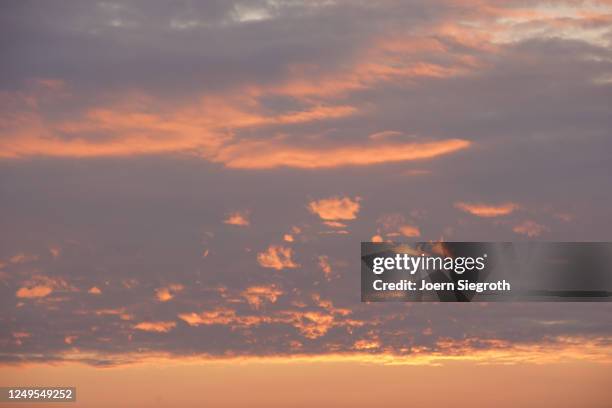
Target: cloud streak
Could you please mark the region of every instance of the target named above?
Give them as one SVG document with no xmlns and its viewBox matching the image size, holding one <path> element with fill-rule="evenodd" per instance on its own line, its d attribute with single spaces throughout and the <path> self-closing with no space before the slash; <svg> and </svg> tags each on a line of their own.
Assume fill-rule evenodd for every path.
<svg viewBox="0 0 612 408">
<path fill-rule="evenodd" d="M 509 202 L 497 205 L 498 204 L 471 203 L 460 202 L 455 203 L 455 207 L 465 212 L 479 217 L 488 218 L 499 217 L 509 215 L 521 207 L 518 204 Z"/>
</svg>

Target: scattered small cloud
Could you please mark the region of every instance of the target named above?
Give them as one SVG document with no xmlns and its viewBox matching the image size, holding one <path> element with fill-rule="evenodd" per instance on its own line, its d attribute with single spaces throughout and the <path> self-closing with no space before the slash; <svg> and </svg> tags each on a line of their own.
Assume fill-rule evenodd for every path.
<svg viewBox="0 0 612 408">
<path fill-rule="evenodd" d="M 459 209 L 470 214 L 480 217 L 484 217 L 487 218 L 504 216 L 508 215 L 521 208 L 518 204 L 510 202 L 494 205 L 496 204 L 475 203 L 457 202 L 454 206 Z"/>
<path fill-rule="evenodd" d="M 226 224 L 237 226 L 245 227 L 250 225 L 249 215 L 249 211 L 241 211 L 237 212 L 232 212 L 224 221 L 225 225 Z"/>
<path fill-rule="evenodd" d="M 357 350 L 370 350 L 377 349 L 381 347 L 381 343 L 377 340 L 362 339 L 357 341 L 353 344 L 353 347 Z"/>
<path fill-rule="evenodd" d="M 58 278 L 56 279 L 41 275 L 36 275 L 26 282 L 17 290 L 16 295 L 17 298 L 31 299 L 36 298 L 42 298 L 47 296 L 57 289 L 76 291 L 76 289 L 69 285 L 63 280 Z"/>
<path fill-rule="evenodd" d="M 51 246 L 49 249 L 50 254 L 51 254 L 54 259 L 58 258 L 61 254 L 61 248 L 57 246 Z"/>
<path fill-rule="evenodd" d="M 89 295 L 90 294 L 96 295 L 100 295 L 102 292 L 98 287 L 94 286 L 88 290 Z"/>
<path fill-rule="evenodd" d="M 418 227 L 410 225 L 403 225 L 398 228 L 400 234 L 406 237 L 419 237 L 421 234 L 420 230 Z"/>
<path fill-rule="evenodd" d="M 332 222 L 340 220 L 351 220 L 355 219 L 360 209 L 360 204 L 361 198 L 357 197 L 353 198 L 337 196 L 310 202 L 308 207 L 311 212 L 317 215 L 323 220 L 327 222 Z"/>
<path fill-rule="evenodd" d="M 38 256 L 33 254 L 19 253 L 9 258 L 10 263 L 17 264 L 32 262 L 37 260 Z"/>
<path fill-rule="evenodd" d="M 44 297 L 53 292 L 53 288 L 48 286 L 42 285 L 38 285 L 30 287 L 21 287 L 16 293 L 17 298 L 37 298 Z"/>
<path fill-rule="evenodd" d="M 287 268 L 296 268 L 300 266 L 293 261 L 293 249 L 277 245 L 270 245 L 266 251 L 257 254 L 257 258 L 258 262 L 262 267 L 280 270 Z"/>
<path fill-rule="evenodd" d="M 263 303 L 267 301 L 271 303 L 275 303 L 279 296 L 280 296 L 284 293 L 275 285 L 263 285 L 259 286 L 253 286 L 246 289 L 241 294 L 254 309 L 259 309 Z"/>
<path fill-rule="evenodd" d="M 421 236 L 420 228 L 409 221 L 407 221 L 405 216 L 400 213 L 391 213 L 389 214 L 385 214 L 379 217 L 377 221 L 379 227 L 376 235 L 380 240 L 371 242 L 384 242 L 383 235 L 387 238 L 404 236 L 403 237 L 413 238 Z"/>
<path fill-rule="evenodd" d="M 180 284 L 172 284 L 167 286 L 156 289 L 155 294 L 158 301 L 163 302 L 169 301 L 175 297 L 177 293 L 181 292 L 184 288 L 184 286 Z"/>
<path fill-rule="evenodd" d="M 517 225 L 513 229 L 513 231 L 518 234 L 524 235 L 531 238 L 540 236 L 540 235 L 548 230 L 548 228 L 531 220 L 527 220 Z"/>
<path fill-rule="evenodd" d="M 68 345 L 72 345 L 78 337 L 76 336 L 65 336 L 64 339 L 64 343 Z"/>
<path fill-rule="evenodd" d="M 194 312 L 188 313 L 182 313 L 177 316 L 191 326 L 210 325 L 226 325 L 236 321 L 237 317 L 235 311 L 227 308 L 216 308 L 216 309 L 199 313 Z"/>
<path fill-rule="evenodd" d="M 327 226 L 334 228 L 346 228 L 347 226 L 346 224 L 341 222 L 335 221 L 324 221 L 323 224 L 325 224 Z"/>
<path fill-rule="evenodd" d="M 328 256 L 324 255 L 320 255 L 319 257 L 318 255 L 318 262 L 319 266 L 324 273 L 327 279 L 331 279 L 332 269 L 329 260 Z"/>
<path fill-rule="evenodd" d="M 135 329 L 148 332 L 165 333 L 169 332 L 171 330 L 176 326 L 176 322 L 170 321 L 152 321 L 148 322 L 143 322 L 139 323 L 134 326 Z"/>
</svg>

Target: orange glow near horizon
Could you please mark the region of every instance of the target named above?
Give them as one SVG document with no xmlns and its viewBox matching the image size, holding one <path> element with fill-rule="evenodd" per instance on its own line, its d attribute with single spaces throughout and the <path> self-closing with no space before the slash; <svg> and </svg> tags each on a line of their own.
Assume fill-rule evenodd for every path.
<svg viewBox="0 0 612 408">
<path fill-rule="evenodd" d="M 610 401 L 607 385 L 611 365 L 583 361 L 560 362 L 546 365 L 530 364 L 479 364 L 474 362 L 454 361 L 441 366 L 426 366 L 365 364 L 355 361 L 334 362 L 298 361 L 279 364 L 262 361 L 238 362 L 217 362 L 209 363 L 146 363 L 123 367 L 101 368 L 72 364 L 57 366 L 36 364 L 25 367 L 1 367 L 0 374 L 1 381 L 24 385 L 77 386 L 77 403 L 55 405 L 70 407 L 198 407 L 203 406 L 228 407 L 285 407 L 289 405 L 337 407 L 369 407 L 373 406 L 404 407 L 408 403 L 412 406 L 445 407 L 468 407 L 481 404 L 505 408 L 539 405 L 544 400 L 546 405 L 566 408 L 579 406 L 604 407 Z M 560 384 L 569 384 L 562 394 L 558 392 Z M 539 381 L 524 381 L 535 377 Z"/>
</svg>

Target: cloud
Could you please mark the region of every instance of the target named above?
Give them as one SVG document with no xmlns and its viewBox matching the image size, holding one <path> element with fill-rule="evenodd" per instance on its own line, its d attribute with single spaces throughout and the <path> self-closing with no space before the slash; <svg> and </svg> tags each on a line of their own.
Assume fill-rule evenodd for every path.
<svg viewBox="0 0 612 408">
<path fill-rule="evenodd" d="M 237 315 L 235 311 L 231 309 L 220 307 L 218 307 L 213 310 L 196 313 L 197 312 L 179 314 L 179 318 L 191 326 L 212 325 L 218 325 L 239 326 L 237 327 L 259 325 L 262 321 L 266 320 L 264 317 L 250 316 L 241 317 Z"/>
<path fill-rule="evenodd" d="M 403 225 L 398 228 L 398 229 L 401 234 L 406 237 L 419 237 L 421 234 L 420 230 L 418 227 L 410 225 Z"/>
<path fill-rule="evenodd" d="M 100 295 L 102 292 L 98 287 L 94 286 L 88 290 L 88 293 L 95 295 Z"/>
<path fill-rule="evenodd" d="M 52 278 L 41 275 L 36 275 L 24 283 L 24 286 L 20 287 L 16 292 L 16 297 L 25 299 L 42 298 L 46 297 L 56 290 L 67 291 L 76 291 L 76 289 L 67 283 L 64 279 L 58 278 Z"/>
<path fill-rule="evenodd" d="M 381 344 L 379 341 L 375 340 L 365 339 L 360 339 L 362 340 L 358 340 L 354 343 L 353 347 L 358 350 L 371 350 L 380 348 Z"/>
<path fill-rule="evenodd" d="M 335 221 L 324 221 L 323 224 L 333 228 L 346 228 L 347 226 L 347 224 L 341 222 Z"/>
<path fill-rule="evenodd" d="M 521 207 L 518 204 L 510 202 L 496 205 L 492 204 L 477 203 L 455 202 L 455 207 L 463 211 L 476 216 L 488 218 L 504 216 L 509 215 Z"/>
<path fill-rule="evenodd" d="M 489 2 L 444 0 L 427 2 L 267 2 L 263 19 L 246 11 L 234 16 L 232 2 L 201 2 L 179 10 L 152 3 L 129 2 L 110 14 L 94 2 L 76 7 L 26 2 L 7 4 L 0 34 L 8 40 L 0 78 L 1 232 L 0 299 L 7 299 L 0 312 L 7 333 L 31 333 L 18 347 L 10 334 L 1 338 L 0 362 L 77 361 L 100 365 L 144 357 L 140 350 L 177 357 L 242 358 L 331 358 L 357 352 L 359 361 L 420 362 L 419 353 L 441 359 L 459 354 L 476 359 L 501 354 L 504 361 L 546 361 L 572 338 L 572 356 L 610 360 L 610 307 L 603 305 L 490 304 L 448 309 L 425 305 L 386 304 L 376 308 L 359 302 L 353 271 L 360 270 L 355 242 L 371 237 L 379 242 L 402 236 L 401 226 L 411 226 L 425 235 L 506 241 L 538 233 L 552 240 L 608 240 L 611 222 L 609 185 L 611 140 L 609 4 L 568 1 L 555 5 L 519 1 Z M 481 214 L 499 214 L 508 197 L 526 209 L 541 209 L 551 228 L 521 221 L 518 207 L 494 222 L 469 222 L 446 198 L 457 197 Z M 233 211 L 245 207 L 257 215 L 257 227 L 236 232 L 223 223 Z M 133 328 L 137 323 L 174 322 L 176 335 L 163 336 Z M 576 215 L 570 224 L 552 213 L 562 210 Z M 247 289 L 274 286 L 282 295 Z M 337 191 L 342 205 L 323 205 Z M 104 296 L 88 295 L 91 287 L 102 289 Z M 186 287 L 177 296 L 168 283 Z M 469 198 L 488 196 L 486 203 L 470 202 Z M 377 215 L 400 214 L 384 223 Z M 302 263 L 293 273 L 275 273 Z M 66 336 L 79 338 L 67 347 Z M 335 304 L 314 295 L 321 292 Z"/>
<path fill-rule="evenodd" d="M 10 258 L 9 261 L 11 263 L 18 264 L 32 262 L 37 260 L 39 256 L 32 254 L 18 253 Z"/>
<path fill-rule="evenodd" d="M 530 238 L 537 237 L 548 230 L 548 228 L 531 220 L 527 220 L 513 227 L 513 231 L 518 234 L 525 235 Z"/>
<path fill-rule="evenodd" d="M 75 109 L 71 106 L 79 103 L 80 94 L 71 92 L 65 93 L 49 92 L 47 88 L 33 87 L 20 92 L 0 92 L 0 100 L 16 107 L 17 113 L 0 115 L 4 137 L 0 141 L 0 158 L 19 158 L 37 156 L 93 158 L 98 157 L 119 157 L 173 153 L 195 154 L 214 162 L 223 162 L 232 168 L 243 159 L 232 157 L 232 152 L 238 152 L 240 146 L 250 148 L 247 143 L 235 140 L 233 133 L 242 129 L 252 129 L 262 127 L 295 125 L 339 118 L 355 114 L 355 108 L 348 106 L 307 106 L 299 110 L 277 114 L 264 112 L 260 102 L 246 90 L 243 95 L 232 93 L 203 96 L 198 103 L 188 102 L 178 103 L 173 106 L 166 106 L 153 96 L 143 92 L 121 92 L 105 97 L 105 105 L 100 106 L 87 104 L 79 111 L 74 111 L 69 119 L 52 117 L 42 108 L 48 105 L 66 106 Z M 272 146 L 276 145 L 276 139 L 269 139 Z M 233 163 L 225 163 L 226 159 Z"/>
<path fill-rule="evenodd" d="M 174 298 L 177 293 L 181 292 L 184 288 L 184 286 L 180 284 L 172 284 L 165 287 L 162 287 L 155 290 L 155 295 L 158 301 L 162 302 L 166 302 Z"/>
<path fill-rule="evenodd" d="M 360 208 L 360 197 L 355 197 L 355 198 L 335 196 L 329 198 L 312 201 L 308 204 L 308 207 L 311 212 L 319 216 L 322 220 L 333 222 L 339 220 L 352 220 L 356 218 Z M 337 224 L 331 224 L 334 226 L 340 226 Z"/>
<path fill-rule="evenodd" d="M 176 327 L 176 322 L 170 321 L 150 321 L 146 322 L 140 322 L 133 327 L 138 330 L 149 332 L 163 333 L 167 333 L 175 327 Z"/>
<path fill-rule="evenodd" d="M 17 298 L 37 298 L 44 297 L 52 293 L 53 289 L 52 287 L 43 285 L 37 285 L 30 287 L 21 287 L 16 293 Z"/>
<path fill-rule="evenodd" d="M 250 225 L 249 214 L 249 212 L 245 211 L 241 211 L 243 212 L 234 212 L 230 214 L 229 215 L 224 221 L 225 225 L 226 224 L 237 226 L 241 226 L 245 227 Z"/>
<path fill-rule="evenodd" d="M 272 285 L 260 286 L 252 286 L 243 291 L 241 294 L 254 309 L 258 309 L 266 302 L 274 303 L 278 300 L 276 299 L 284 293 L 273 284 Z"/>
<path fill-rule="evenodd" d="M 301 333 L 305 337 L 311 339 L 316 339 L 325 335 L 334 325 L 335 320 L 333 315 L 319 312 L 295 312 L 288 314 L 292 323 Z"/>
<path fill-rule="evenodd" d="M 330 265 L 328 256 L 323 255 L 319 255 L 321 256 L 318 256 L 318 264 L 321 269 L 324 273 L 328 281 L 331 277 L 332 271 L 331 265 Z"/>
<path fill-rule="evenodd" d="M 78 338 L 78 336 L 65 336 L 64 339 L 64 343 L 68 345 L 70 345 L 74 343 Z"/>
<path fill-rule="evenodd" d="M 287 268 L 296 268 L 300 266 L 293 261 L 293 249 L 277 245 L 270 245 L 266 251 L 257 254 L 257 260 L 260 265 L 265 268 L 270 268 L 280 270 Z"/>
<path fill-rule="evenodd" d="M 384 233 L 387 239 L 401 236 L 410 238 L 419 237 L 421 234 L 420 228 L 412 223 L 406 221 L 406 217 L 400 213 L 389 213 L 381 216 L 377 219 L 377 223 L 381 226 L 377 230 L 377 234 L 371 238 L 372 242 L 383 242 L 384 240 L 382 234 Z M 416 212 L 414 210 L 411 214 L 417 216 Z"/>
<path fill-rule="evenodd" d="M 290 167 L 306 169 L 321 169 L 348 166 L 360 166 L 428 159 L 449 154 L 469 147 L 471 142 L 460 139 L 447 139 L 439 141 L 397 144 L 382 144 L 351 146 L 332 146 L 327 148 L 307 147 L 299 147 L 287 145 L 280 141 L 271 140 L 263 141 L 245 141 L 224 147 L 212 157 L 212 161 L 222 163 L 231 168 L 252 169 L 265 169 L 281 167 Z"/>
</svg>

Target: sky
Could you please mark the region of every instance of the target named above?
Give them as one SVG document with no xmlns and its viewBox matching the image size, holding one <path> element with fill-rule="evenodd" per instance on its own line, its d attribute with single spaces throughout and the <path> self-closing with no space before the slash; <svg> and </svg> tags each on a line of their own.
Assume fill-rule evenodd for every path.
<svg viewBox="0 0 612 408">
<path fill-rule="evenodd" d="M 135 379 L 145 369 L 156 383 L 167 373 L 190 373 L 186 377 L 225 376 L 248 388 L 256 388 L 258 372 L 296 392 L 297 407 L 321 402 L 299 389 L 298 377 L 309 370 L 305 383 L 322 387 L 328 371 L 374 379 L 402 405 L 385 380 L 421 372 L 446 383 L 458 373 L 471 373 L 484 382 L 512 375 L 548 377 L 551 391 L 559 368 L 567 369 L 562 381 L 577 381 L 576 399 L 553 400 L 570 406 L 588 395 L 591 406 L 607 406 L 612 398 L 593 388 L 612 367 L 612 308 L 607 304 L 361 304 L 358 251 L 362 241 L 610 241 L 612 192 L 612 1 L 444 0 L 416 1 L 130 1 L 126 2 L 6 1 L 0 3 L 0 354 L 0 383 L 31 383 L 40 378 L 66 378 L 89 390 L 112 374 Z M 349 404 L 347 384 L 337 396 L 329 388 L 329 406 L 367 405 L 368 398 Z M 225 405 L 244 406 L 238 395 Z M 516 395 L 506 402 L 527 407 Z M 241 378 L 235 366 L 253 371 Z M 276 406 L 260 394 L 258 404 Z"/>
</svg>

